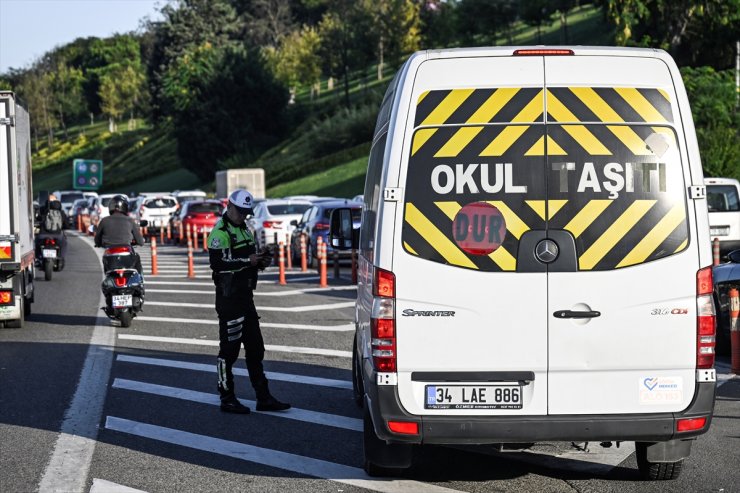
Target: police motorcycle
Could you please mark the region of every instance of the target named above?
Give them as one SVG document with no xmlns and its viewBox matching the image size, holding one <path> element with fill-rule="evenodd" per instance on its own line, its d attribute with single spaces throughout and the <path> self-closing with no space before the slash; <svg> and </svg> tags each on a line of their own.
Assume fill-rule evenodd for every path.
<svg viewBox="0 0 740 493">
<path fill-rule="evenodd" d="M 143 309 L 145 290 L 143 277 L 136 268 L 136 257 L 134 247 L 129 245 L 106 247 L 102 258 L 105 277 L 102 282 L 101 287 L 106 304 L 102 309 L 110 319 L 119 321 L 121 326 L 125 328 L 130 326 L 133 318 Z M 145 228 L 148 221 L 141 221 L 140 225 Z"/>
</svg>

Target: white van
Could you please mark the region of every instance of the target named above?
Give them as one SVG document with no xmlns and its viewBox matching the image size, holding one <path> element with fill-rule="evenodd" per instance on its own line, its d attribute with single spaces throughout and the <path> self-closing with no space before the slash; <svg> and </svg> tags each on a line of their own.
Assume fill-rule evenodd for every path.
<svg viewBox="0 0 740 493">
<path fill-rule="evenodd" d="M 416 52 L 391 82 L 380 109 L 367 171 L 361 229 L 353 372 L 356 398 L 365 408 L 364 459 L 366 472 L 375 476 L 411 466 L 413 444 L 479 444 L 554 441 L 636 442 L 637 461 L 644 478 L 676 478 L 696 436 L 706 432 L 711 422 L 715 392 L 714 348 L 715 326 L 707 204 L 698 147 L 686 93 L 674 61 L 661 50 L 585 47 L 520 49 L 501 47 Z M 340 209 L 332 217 L 332 246 L 353 247 L 350 213 Z"/>
<path fill-rule="evenodd" d="M 704 178 L 706 188 L 711 239 L 718 238 L 720 243 L 720 251 L 722 255 L 740 248 L 740 183 L 737 179 L 729 178 Z"/>
</svg>

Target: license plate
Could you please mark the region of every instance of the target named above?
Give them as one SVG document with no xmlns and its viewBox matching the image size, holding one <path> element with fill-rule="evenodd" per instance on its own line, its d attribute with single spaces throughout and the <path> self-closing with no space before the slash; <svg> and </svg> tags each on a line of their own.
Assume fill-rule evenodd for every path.
<svg viewBox="0 0 740 493">
<path fill-rule="evenodd" d="M 57 254 L 56 250 L 52 249 L 43 249 L 42 254 L 44 258 L 56 258 Z"/>
<path fill-rule="evenodd" d="M 728 227 L 710 227 L 710 234 L 713 236 L 728 236 L 730 228 Z"/>
<path fill-rule="evenodd" d="M 426 385 L 425 390 L 425 409 L 507 409 L 522 409 L 522 391 L 520 385 L 482 385 L 478 386 L 468 385 Z"/>
<path fill-rule="evenodd" d="M 132 306 L 132 295 L 113 295 L 112 298 L 112 304 L 113 308 L 119 308 L 128 307 Z"/>
</svg>

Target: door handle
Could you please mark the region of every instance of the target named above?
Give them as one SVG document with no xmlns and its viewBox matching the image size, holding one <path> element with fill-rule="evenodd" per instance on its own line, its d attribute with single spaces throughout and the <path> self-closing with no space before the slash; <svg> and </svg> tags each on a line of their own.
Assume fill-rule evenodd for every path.
<svg viewBox="0 0 740 493">
<path fill-rule="evenodd" d="M 598 311 L 583 311 L 563 310 L 552 313 L 557 318 L 563 319 L 568 318 L 594 318 L 599 316 L 602 314 Z"/>
</svg>

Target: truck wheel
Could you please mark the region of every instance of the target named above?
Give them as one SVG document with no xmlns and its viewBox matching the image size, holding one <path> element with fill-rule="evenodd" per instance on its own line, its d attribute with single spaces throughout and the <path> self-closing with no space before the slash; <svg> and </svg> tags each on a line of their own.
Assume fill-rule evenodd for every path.
<svg viewBox="0 0 740 493">
<path fill-rule="evenodd" d="M 383 476 L 390 477 L 394 477 L 399 475 L 411 466 L 413 450 L 411 444 L 389 444 L 377 437 L 375 433 L 369 409 L 365 405 L 364 418 L 363 450 L 364 456 L 364 470 L 369 476 L 376 477 Z"/>
<path fill-rule="evenodd" d="M 353 392 L 353 398 L 356 405 L 360 408 L 362 408 L 364 403 L 364 385 L 363 381 L 362 370 L 357 352 L 356 339 L 356 334 L 353 344 L 353 350 L 352 357 L 353 361 L 352 370 Z"/>
<path fill-rule="evenodd" d="M 121 325 L 121 327 L 126 328 L 130 327 L 132 320 L 133 316 L 131 312 L 132 311 L 127 310 L 122 312 L 121 312 L 119 316 L 119 320 Z"/>
<path fill-rule="evenodd" d="M 29 299 L 24 299 L 23 302 L 23 313 L 25 317 L 27 317 L 31 315 L 31 307 L 32 301 Z"/>
<path fill-rule="evenodd" d="M 670 480 L 678 478 L 682 469 L 683 463 L 683 459 L 675 462 L 652 462 L 647 459 L 647 444 L 638 442 L 636 444 L 636 457 L 639 471 L 644 480 Z"/>
<path fill-rule="evenodd" d="M 53 268 L 53 261 L 47 258 L 44 262 L 44 266 L 45 280 L 49 282 L 52 278 Z"/>
</svg>

